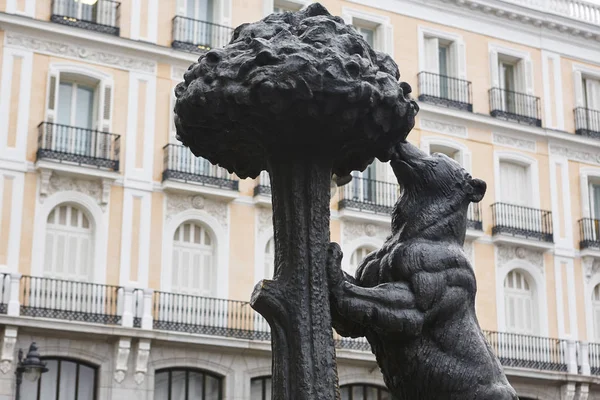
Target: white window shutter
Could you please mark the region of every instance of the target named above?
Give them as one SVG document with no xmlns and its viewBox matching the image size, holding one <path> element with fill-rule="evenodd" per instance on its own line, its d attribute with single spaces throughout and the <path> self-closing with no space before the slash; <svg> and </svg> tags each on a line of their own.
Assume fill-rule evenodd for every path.
<svg viewBox="0 0 600 400">
<path fill-rule="evenodd" d="M 425 63 L 425 71 L 430 73 L 439 74 L 439 42 L 438 38 L 431 37 L 427 37 L 424 39 Z"/>
<path fill-rule="evenodd" d="M 490 50 L 489 56 L 490 62 L 490 68 L 491 88 L 500 88 L 499 73 L 499 67 L 498 52 L 495 50 Z"/>
<path fill-rule="evenodd" d="M 101 91 L 100 96 L 100 101 L 99 116 L 101 123 L 100 129 L 104 132 L 110 132 L 111 130 L 112 113 L 113 97 L 113 86 L 112 82 L 103 82 L 100 86 Z"/>
<path fill-rule="evenodd" d="M 232 22 L 231 17 L 231 0 L 221 0 L 217 2 L 215 2 L 219 4 L 219 11 L 220 15 L 218 17 L 220 21 L 221 25 L 222 25 L 230 27 Z"/>
<path fill-rule="evenodd" d="M 458 40 L 451 45 L 455 48 L 454 52 L 456 61 L 455 65 L 457 69 L 456 76 L 460 79 L 466 80 L 467 76 L 466 65 L 466 49 L 465 44 L 462 40 Z"/>
<path fill-rule="evenodd" d="M 469 153 L 465 151 L 461 151 L 460 153 L 462 157 L 461 165 L 469 172 L 473 171 L 472 170 L 472 167 L 471 162 L 472 164 L 471 157 L 471 153 Z"/>
<path fill-rule="evenodd" d="M 177 15 L 184 16 L 186 16 L 186 0 L 182 0 L 177 0 Z M 188 1 L 193 1 L 191 0 L 187 0 Z"/>
<path fill-rule="evenodd" d="M 585 106 L 585 102 L 583 94 L 583 81 L 581 71 L 574 71 L 573 74 L 574 89 L 575 103 L 576 107 L 583 107 Z"/>
<path fill-rule="evenodd" d="M 347 12 L 343 11 L 342 12 L 341 16 L 345 23 L 349 25 L 352 25 L 353 23 L 353 19 L 352 15 Z"/>
<path fill-rule="evenodd" d="M 382 46 L 381 50 L 386 53 L 393 58 L 394 56 L 393 33 L 393 24 L 383 24 L 379 31 L 381 32 L 382 40 Z"/>
<path fill-rule="evenodd" d="M 600 110 L 600 81 L 593 79 L 585 79 L 587 99 L 586 98 L 587 104 L 587 108 L 594 110 Z"/>
<path fill-rule="evenodd" d="M 52 71 L 52 69 L 49 73 L 47 92 L 47 102 L 46 117 L 46 121 L 52 123 L 57 120 L 56 112 L 58 105 L 58 97 L 60 77 L 60 73 L 57 71 Z"/>
<path fill-rule="evenodd" d="M 525 59 L 520 62 L 523 66 L 523 72 L 524 76 L 523 77 L 525 85 L 524 84 L 525 93 L 530 95 L 534 95 L 534 77 L 532 61 L 529 59 Z"/>
<path fill-rule="evenodd" d="M 176 143 L 176 128 L 174 120 L 174 108 L 176 99 L 175 94 L 173 89 L 171 92 L 170 98 L 169 115 L 169 122 L 170 130 L 169 141 L 173 143 Z"/>
</svg>

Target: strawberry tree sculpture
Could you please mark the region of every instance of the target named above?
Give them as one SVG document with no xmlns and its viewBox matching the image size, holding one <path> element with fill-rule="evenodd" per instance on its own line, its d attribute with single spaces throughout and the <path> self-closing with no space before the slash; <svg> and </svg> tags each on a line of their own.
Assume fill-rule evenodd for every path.
<svg viewBox="0 0 600 400">
<path fill-rule="evenodd" d="M 315 3 L 300 11 L 273 14 L 260 21 L 236 27 L 229 45 L 206 52 L 189 69 L 176 89 L 175 121 L 178 137 L 194 154 L 222 167 L 242 178 L 255 178 L 264 170 L 269 172 L 271 179 L 275 249 L 275 271 L 273 279 L 258 282 L 251 299 L 251 306 L 266 318 L 271 327 L 273 356 L 273 399 L 333 400 L 339 397 L 326 268 L 326 255 L 330 239 L 330 185 L 332 174 L 343 178 L 355 170 L 363 170 L 376 158 L 387 162 L 391 155 L 390 149 L 405 138 L 413 126 L 418 107 L 408 97 L 410 86 L 399 82 L 398 66 L 389 56 L 372 49 L 359 33 L 340 18 L 332 16 L 322 5 Z"/>
</svg>

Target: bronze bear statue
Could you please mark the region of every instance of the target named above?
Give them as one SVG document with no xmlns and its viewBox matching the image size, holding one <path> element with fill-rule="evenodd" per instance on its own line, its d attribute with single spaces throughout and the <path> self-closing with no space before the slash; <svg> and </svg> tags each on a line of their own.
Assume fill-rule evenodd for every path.
<svg viewBox="0 0 600 400">
<path fill-rule="evenodd" d="M 381 249 L 372 253 L 361 263 L 354 278 L 341 271 L 342 252 L 337 244 L 331 243 L 328 253 L 327 264 L 333 325 L 339 334 L 348 337 L 366 337 L 376 357 L 386 384 L 395 400 L 517 400 L 518 396 L 505 377 L 500 363 L 483 335 L 475 313 L 476 280 L 473 270 L 463 250 L 469 203 L 481 201 L 486 191 L 486 182 L 471 177 L 457 162 L 442 154 L 428 155 L 406 141 L 394 147 L 390 162 L 402 191 L 392 213 L 391 234 Z"/>
</svg>

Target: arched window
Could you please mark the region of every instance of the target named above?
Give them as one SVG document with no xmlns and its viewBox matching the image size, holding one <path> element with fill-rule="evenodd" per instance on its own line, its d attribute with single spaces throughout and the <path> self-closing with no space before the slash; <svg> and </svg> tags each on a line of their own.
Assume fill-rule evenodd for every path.
<svg viewBox="0 0 600 400">
<path fill-rule="evenodd" d="M 391 400 L 391 396 L 387 389 L 378 386 L 365 384 L 352 384 L 350 385 L 345 385 L 340 388 L 342 400 Z"/>
<path fill-rule="evenodd" d="M 430 144 L 430 154 L 439 153 L 444 154 L 450 158 L 453 159 L 462 165 L 463 161 L 461 151 L 453 147 L 439 144 Z"/>
<path fill-rule="evenodd" d="M 155 387 L 154 398 L 162 400 L 220 400 L 223 398 L 222 377 L 200 370 L 185 368 L 172 368 L 157 371 L 155 375 Z"/>
<path fill-rule="evenodd" d="M 206 228 L 198 223 L 194 222 L 185 222 L 178 227 L 174 234 L 172 272 L 172 291 L 180 293 L 204 296 L 214 296 L 215 280 L 215 244 L 212 236 Z"/>
<path fill-rule="evenodd" d="M 349 275 L 354 276 L 357 269 L 365 258 L 369 254 L 375 250 L 373 247 L 367 246 L 361 246 L 352 253 L 348 267 L 346 271 Z"/>
<path fill-rule="evenodd" d="M 270 238 L 265 247 L 265 252 L 264 257 L 265 255 L 264 277 L 267 279 L 272 279 L 274 275 L 274 259 L 275 255 L 274 242 L 274 238 Z"/>
<path fill-rule="evenodd" d="M 24 378 L 21 388 L 21 393 L 24 394 L 26 399 L 47 400 L 63 399 L 93 400 L 97 400 L 97 384 L 98 386 L 97 368 L 89 364 L 74 360 L 58 358 L 44 358 L 48 371 L 42 375 L 36 382 L 31 382 Z"/>
<path fill-rule="evenodd" d="M 72 280 L 92 281 L 93 275 L 93 226 L 87 215 L 79 208 L 70 204 L 62 204 L 53 209 L 50 213 L 47 220 L 45 253 L 44 270 L 44 275 L 48 277 Z"/>
<path fill-rule="evenodd" d="M 534 322 L 534 315 L 536 315 L 534 311 L 534 292 L 530 280 L 523 272 L 516 270 L 512 270 L 506 277 L 504 283 L 505 309 L 506 328 L 508 332 L 524 334 L 534 334 L 536 329 Z"/>
<path fill-rule="evenodd" d="M 597 341 L 600 340 L 600 284 L 595 286 L 593 291 L 592 304 L 593 315 L 594 331 L 595 337 Z"/>
<path fill-rule="evenodd" d="M 271 376 L 260 377 L 251 379 L 251 393 L 250 400 L 272 400 L 271 388 L 272 390 L 272 380 Z"/>
</svg>

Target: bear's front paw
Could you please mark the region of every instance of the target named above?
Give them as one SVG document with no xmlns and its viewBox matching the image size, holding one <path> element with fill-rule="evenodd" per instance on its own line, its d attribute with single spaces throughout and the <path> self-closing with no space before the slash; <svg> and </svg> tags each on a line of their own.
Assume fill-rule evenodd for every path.
<svg viewBox="0 0 600 400">
<path fill-rule="evenodd" d="M 329 245 L 327 252 L 326 265 L 329 287 L 335 287 L 342 283 L 344 276 L 341 267 L 341 263 L 343 256 L 342 251 L 340 247 L 337 243 L 332 242 Z"/>
</svg>

